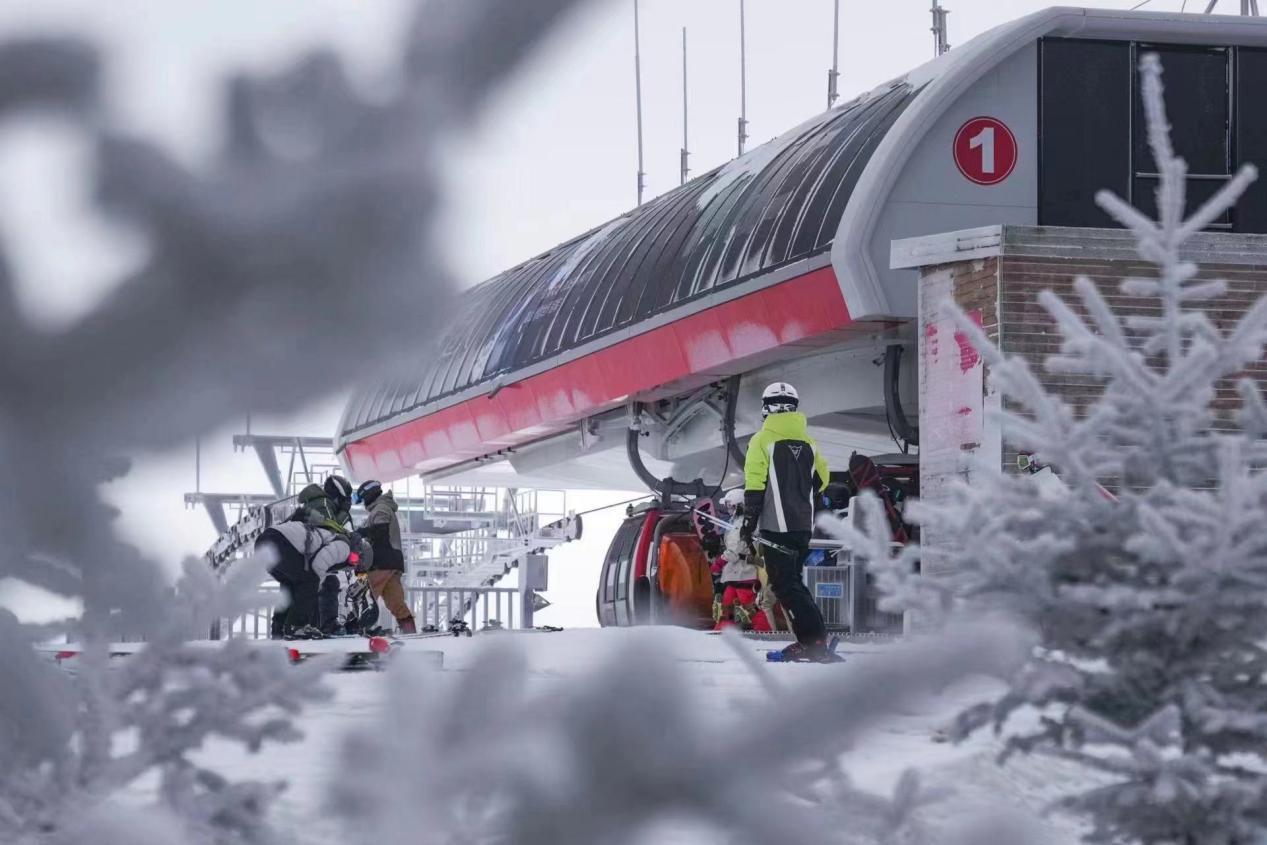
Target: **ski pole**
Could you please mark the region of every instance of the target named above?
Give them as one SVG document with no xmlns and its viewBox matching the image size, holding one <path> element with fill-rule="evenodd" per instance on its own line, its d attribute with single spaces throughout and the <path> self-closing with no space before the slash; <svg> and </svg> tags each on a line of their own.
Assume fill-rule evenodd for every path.
<svg viewBox="0 0 1267 845">
<path fill-rule="evenodd" d="M 727 530 L 734 530 L 736 526 L 700 509 L 696 508 L 693 511 L 714 524 Z M 792 556 L 794 554 L 791 550 L 760 537 L 754 534 L 753 540 L 759 544 L 775 550 L 786 555 Z"/>
</svg>

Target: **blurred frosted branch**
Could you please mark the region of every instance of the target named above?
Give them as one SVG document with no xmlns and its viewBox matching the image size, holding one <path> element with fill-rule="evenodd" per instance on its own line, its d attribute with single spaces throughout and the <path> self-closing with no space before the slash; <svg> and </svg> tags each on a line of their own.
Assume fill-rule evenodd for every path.
<svg viewBox="0 0 1267 845">
<path fill-rule="evenodd" d="M 892 797 L 877 796 L 852 784 L 840 767 L 839 757 L 905 699 L 937 691 L 968 674 L 1008 675 L 1024 655 L 1026 639 L 1011 628 L 981 624 L 914 647 L 897 647 L 883 659 L 846 672 L 826 671 L 751 707 L 719 708 L 716 702 L 697 700 L 678 663 L 638 645 L 609 653 L 599 671 L 569 683 L 564 692 L 533 693 L 521 655 L 509 648 L 488 649 L 452 689 L 441 690 L 435 678 L 400 665 L 393 673 L 390 700 L 417 702 L 416 709 L 389 708 L 388 723 L 350 737 L 344 752 L 347 766 L 369 758 L 383 761 L 387 775 L 356 801 L 336 801 L 357 835 L 389 841 L 442 842 L 494 841 L 514 845 L 542 845 L 563 842 L 635 842 L 658 822 L 686 819 L 716 833 L 720 841 L 877 843 L 934 841 L 919 819 L 919 808 L 942 794 L 922 787 L 913 772 L 901 779 Z"/>
<path fill-rule="evenodd" d="M 352 89 L 337 55 L 318 49 L 274 75 L 235 74 L 224 84 L 223 143 L 212 161 L 184 165 L 157 145 L 132 137 L 97 97 L 98 53 L 90 44 L 38 39 L 0 45 L 0 116 L 10 122 L 47 108 L 65 113 L 97 152 L 96 211 L 128 225 L 146 244 L 146 260 L 80 322 L 57 334 L 31 327 L 19 312 L 7 263 L 0 253 L 0 387 L 11 400 L 0 412 L 0 577 L 11 576 L 83 601 L 84 653 L 73 681 L 34 657 L 27 629 L 0 612 L 0 668 L 21 690 L 0 700 L 0 837 L 7 841 L 63 841 L 92 818 L 109 816 L 97 842 L 132 841 L 178 826 L 183 841 L 260 842 L 270 838 L 266 812 L 274 786 L 232 782 L 192 762 L 189 754 L 213 736 L 257 748 L 262 742 L 295 738 L 291 716 L 321 693 L 312 683 L 321 665 L 292 670 L 238 643 L 207 650 L 182 643 L 212 617 L 236 615 L 263 574 L 245 563 L 224 583 L 189 563 L 178 591 L 171 590 L 158 564 L 120 541 L 97 487 L 127 470 L 118 455 L 173 447 L 245 411 L 288 411 L 348 386 L 371 360 L 380 377 L 415 360 L 447 315 L 455 288 L 433 234 L 441 196 L 440 146 L 470 125 L 497 84 L 519 64 L 576 0 L 436 0 L 422 4 L 399 46 L 398 87 L 366 96 Z M 110 815 L 110 794 L 155 771 L 168 815 L 130 826 Z M 115 667 L 107 656 L 107 640 L 119 630 L 148 635 L 144 652 Z"/>
</svg>

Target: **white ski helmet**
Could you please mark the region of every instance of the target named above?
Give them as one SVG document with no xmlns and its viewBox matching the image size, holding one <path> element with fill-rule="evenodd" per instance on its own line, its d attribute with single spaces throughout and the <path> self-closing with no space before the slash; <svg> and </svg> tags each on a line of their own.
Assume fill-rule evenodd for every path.
<svg viewBox="0 0 1267 845">
<path fill-rule="evenodd" d="M 743 488 L 736 488 L 727 492 L 721 501 L 722 508 L 734 513 L 741 509 L 744 503 L 744 494 L 745 492 Z"/>
<path fill-rule="evenodd" d="M 776 382 L 766 387 L 762 395 L 762 412 L 763 418 L 773 413 L 783 413 L 797 410 L 799 403 L 799 396 L 796 390 L 792 385 L 782 382 Z"/>
</svg>

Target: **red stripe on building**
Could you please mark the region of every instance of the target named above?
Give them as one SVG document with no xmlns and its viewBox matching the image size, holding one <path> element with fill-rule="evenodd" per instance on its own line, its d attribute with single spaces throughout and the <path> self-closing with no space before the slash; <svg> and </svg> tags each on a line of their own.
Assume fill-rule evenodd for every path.
<svg viewBox="0 0 1267 845">
<path fill-rule="evenodd" d="M 345 456 L 354 477 L 393 481 L 418 472 L 433 472 L 565 431 L 582 419 L 611 409 L 702 374 L 742 373 L 745 360 L 848 327 L 852 322 L 831 267 L 826 267 L 696 313 L 504 387 L 496 395 L 476 397 L 346 444 Z"/>
</svg>

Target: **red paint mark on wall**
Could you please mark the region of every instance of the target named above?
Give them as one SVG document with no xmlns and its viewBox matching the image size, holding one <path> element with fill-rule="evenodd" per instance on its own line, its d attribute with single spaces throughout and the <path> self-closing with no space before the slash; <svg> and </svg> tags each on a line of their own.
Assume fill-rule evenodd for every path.
<svg viewBox="0 0 1267 845">
<path fill-rule="evenodd" d="M 978 364 L 981 359 L 980 353 L 974 348 L 966 333 L 957 330 L 954 334 L 954 338 L 959 347 L 960 365 L 961 372 L 966 372 Z M 982 325 L 981 312 L 975 309 L 968 313 L 969 318 L 979 327 Z"/>
<path fill-rule="evenodd" d="M 963 416 L 971 415 L 972 411 L 971 407 L 964 406 L 957 411 L 958 415 Z"/>
</svg>

